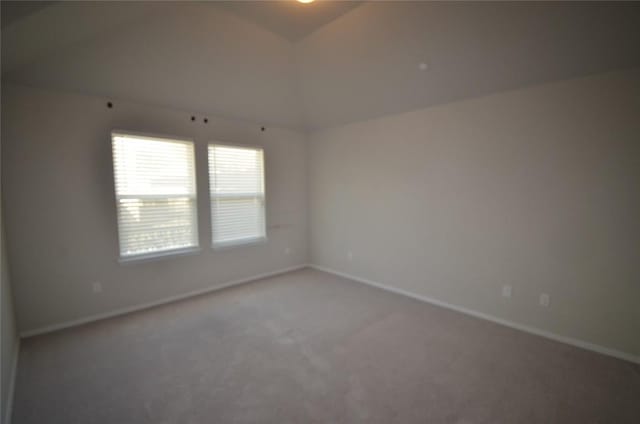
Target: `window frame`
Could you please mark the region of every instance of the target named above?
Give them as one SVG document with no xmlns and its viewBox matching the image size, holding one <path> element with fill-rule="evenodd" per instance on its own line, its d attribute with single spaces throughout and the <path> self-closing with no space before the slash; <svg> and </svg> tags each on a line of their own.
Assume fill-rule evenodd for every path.
<svg viewBox="0 0 640 424">
<path fill-rule="evenodd" d="M 182 136 L 135 131 L 117 129 L 113 129 L 110 134 L 110 140 L 112 163 L 112 178 L 114 198 L 115 202 L 116 222 L 118 236 L 118 263 L 125 264 L 153 261 L 196 254 L 201 252 L 199 226 L 198 188 L 196 143 L 194 139 Z M 128 136 L 136 138 L 148 139 L 150 141 L 165 141 L 182 143 L 191 145 L 193 152 L 193 160 L 192 164 L 194 191 L 192 196 L 188 195 L 175 196 L 149 195 L 134 196 L 128 195 L 119 195 L 117 191 L 116 168 L 114 153 L 114 138 L 118 136 Z M 134 198 L 159 199 L 170 199 L 176 197 L 189 197 L 193 204 L 193 230 L 195 234 L 195 244 L 191 246 L 126 255 L 122 254 L 120 241 L 121 233 L 121 228 L 119 208 L 119 199 Z"/>
<path fill-rule="evenodd" d="M 217 141 L 211 141 L 207 143 L 207 178 L 209 201 L 209 216 L 211 227 L 209 235 L 211 242 L 211 248 L 216 251 L 227 250 L 242 247 L 247 247 L 265 244 L 268 242 L 267 207 L 266 178 L 266 165 L 265 150 L 263 146 L 259 145 L 236 143 Z M 214 218 L 213 197 L 211 181 L 211 168 L 209 152 L 210 146 L 215 146 L 246 149 L 259 150 L 262 152 L 262 200 L 263 227 L 264 236 L 249 238 L 220 243 L 214 242 Z M 247 196 L 237 196 L 238 198 Z"/>
</svg>

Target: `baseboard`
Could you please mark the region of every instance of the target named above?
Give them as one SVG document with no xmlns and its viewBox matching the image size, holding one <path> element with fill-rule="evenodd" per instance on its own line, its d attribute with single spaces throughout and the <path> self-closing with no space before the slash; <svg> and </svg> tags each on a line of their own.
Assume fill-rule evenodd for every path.
<svg viewBox="0 0 640 424">
<path fill-rule="evenodd" d="M 11 424 L 14 398 L 16 380 L 17 376 L 18 362 L 20 350 L 20 339 L 16 340 L 16 345 L 12 363 L 10 382 L 9 383 L 7 401 L 5 407 L 4 416 L 2 422 L 5 424 Z"/>
<path fill-rule="evenodd" d="M 20 333 L 20 338 L 25 338 L 48 333 L 89 323 L 143 310 L 200 295 L 251 282 L 261 279 L 270 277 L 282 274 L 307 267 L 307 263 L 295 266 L 286 268 L 245 278 L 231 281 L 224 284 L 193 291 L 155 301 L 123 308 L 112 311 L 106 313 L 93 315 L 75 320 L 66 321 L 48 326 L 26 331 Z"/>
<path fill-rule="evenodd" d="M 353 275 L 335 270 L 322 266 L 310 264 L 309 267 L 362 283 L 428 303 L 468 315 L 532 334 L 556 341 L 605 355 L 635 363 L 640 365 L 640 356 L 619 351 L 581 340 L 556 334 L 551 332 L 527 325 L 507 320 L 463 307 L 452 304 L 397 288 L 386 285 Z"/>
</svg>

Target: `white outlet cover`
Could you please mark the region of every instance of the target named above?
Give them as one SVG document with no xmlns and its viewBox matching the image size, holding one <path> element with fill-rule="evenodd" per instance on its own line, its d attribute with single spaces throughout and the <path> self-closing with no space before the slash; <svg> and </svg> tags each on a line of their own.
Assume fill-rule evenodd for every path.
<svg viewBox="0 0 640 424">
<path fill-rule="evenodd" d="M 288 247 L 284 249 L 284 254 L 286 255 L 290 255 L 291 253 L 291 248 Z"/>
<path fill-rule="evenodd" d="M 550 298 L 549 294 L 545 293 L 541 293 L 543 294 L 540 294 L 539 302 L 541 306 L 546 307 L 548 307 L 550 303 Z"/>
<path fill-rule="evenodd" d="M 350 251 L 347 252 L 347 257 L 349 261 L 352 261 L 353 257 L 353 253 Z"/>
<path fill-rule="evenodd" d="M 508 298 L 510 298 L 512 294 L 512 286 L 508 285 L 503 285 L 502 288 L 502 296 Z"/>
<path fill-rule="evenodd" d="M 94 293 L 98 293 L 102 292 L 102 283 L 97 281 L 92 283 L 92 288 Z"/>
</svg>

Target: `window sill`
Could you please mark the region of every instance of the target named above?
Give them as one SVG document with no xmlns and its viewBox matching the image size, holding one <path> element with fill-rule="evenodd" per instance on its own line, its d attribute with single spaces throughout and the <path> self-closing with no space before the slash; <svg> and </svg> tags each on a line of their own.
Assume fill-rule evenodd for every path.
<svg viewBox="0 0 640 424">
<path fill-rule="evenodd" d="M 211 245 L 215 251 L 226 250 L 241 247 L 247 247 L 255 245 L 259 245 L 266 244 L 268 240 L 266 237 L 246 239 Z"/>
<path fill-rule="evenodd" d="M 177 257 L 188 256 L 192 255 L 199 254 L 201 251 L 200 247 L 191 247 L 193 248 L 188 248 L 165 251 L 154 253 L 136 255 L 121 257 L 117 260 L 121 264 L 134 264 L 139 263 L 156 261 L 168 259 Z"/>
</svg>

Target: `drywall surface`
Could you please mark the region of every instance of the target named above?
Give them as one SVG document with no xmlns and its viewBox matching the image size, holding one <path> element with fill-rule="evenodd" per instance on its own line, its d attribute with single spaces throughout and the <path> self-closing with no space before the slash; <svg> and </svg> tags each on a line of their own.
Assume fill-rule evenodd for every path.
<svg viewBox="0 0 640 424">
<path fill-rule="evenodd" d="M 640 354 L 640 158 L 640 68 L 528 88 L 343 126 L 312 134 L 309 140 L 311 263 L 504 319 L 635 355 Z M 502 285 L 512 285 L 512 298 L 501 297 Z M 542 292 L 551 295 L 548 307 L 538 305 Z"/>
<path fill-rule="evenodd" d="M 543 83 L 640 66 L 640 8 L 637 4 L 612 2 L 488 2 L 373 1 L 363 4 L 319 29 L 295 45 L 300 83 L 300 96 L 309 129 L 324 129 L 351 122 L 383 116 Z M 423 62 L 427 69 L 419 68 Z"/>
<path fill-rule="evenodd" d="M 192 108 L 221 116 L 290 127 L 301 127 L 297 88 L 290 82 L 295 79 L 294 52 L 289 41 L 233 14 L 206 2 L 56 2 L 3 30 L 2 37 L 3 80 L 14 83 L 130 100 L 182 109 Z"/>
<path fill-rule="evenodd" d="M 107 108 L 107 99 L 15 86 L 5 86 L 2 99 L 2 173 L 7 241 L 12 267 L 12 278 L 19 328 L 22 332 L 163 299 L 307 262 L 306 138 L 297 132 L 269 127 L 263 133 L 258 125 L 209 117 L 206 125 L 201 114 L 192 122 L 190 113 L 115 100 L 113 109 Z M 110 132 L 114 129 L 189 137 L 195 139 L 200 247 L 200 254 L 146 262 L 119 264 L 116 211 L 113 181 Z M 268 243 L 215 251 L 211 249 L 206 145 L 212 141 L 263 146 L 265 155 Z M 103 292 L 94 294 L 91 283 L 102 282 Z"/>
<path fill-rule="evenodd" d="M 23 8 L 3 1 L 3 15 L 14 21 L 2 29 L 2 78 L 4 82 L 124 99 L 183 109 L 192 108 L 221 116 L 294 128 L 320 129 L 532 85 L 640 66 L 640 6 L 633 2 L 459 2 L 410 1 L 324 2 L 304 6 L 293 1 L 263 2 L 202 2 L 188 1 L 122 2 L 66 2 L 55 2 L 17 18 L 15 12 Z"/>
<path fill-rule="evenodd" d="M 15 368 L 15 364 L 18 346 L 18 339 L 14 315 L 13 302 L 6 249 L 5 246 L 5 239 L 2 218 L 0 218 L 1 236 L 1 279 L 0 283 L 1 321 L 1 349 L 0 356 L 1 368 L 0 373 L 1 377 L 0 398 L 0 423 L 9 423 L 8 415 L 11 409 L 10 405 Z"/>
</svg>

